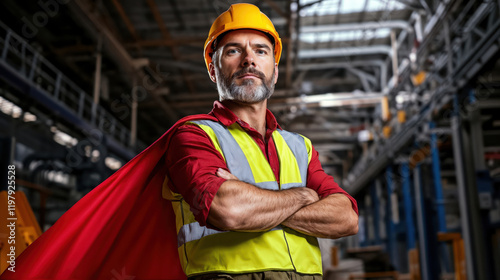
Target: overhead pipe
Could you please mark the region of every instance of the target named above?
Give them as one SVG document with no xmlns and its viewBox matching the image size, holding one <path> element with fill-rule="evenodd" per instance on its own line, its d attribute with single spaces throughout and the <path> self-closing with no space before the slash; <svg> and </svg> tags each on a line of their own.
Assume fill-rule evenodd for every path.
<svg viewBox="0 0 500 280">
<path fill-rule="evenodd" d="M 298 59 L 321 58 L 342 56 L 367 55 L 376 54 L 384 54 L 390 56 L 392 52 L 392 48 L 385 45 L 375 45 L 377 46 L 363 47 L 353 47 L 333 49 L 326 49 L 306 50 L 302 50 L 298 52 Z"/>
<path fill-rule="evenodd" d="M 398 44 L 396 40 L 396 34 L 394 30 L 391 30 L 390 34 L 391 42 L 391 55 L 392 59 L 393 77 L 394 87 L 396 87 L 398 83 L 399 72 L 398 69 L 398 53 L 397 55 Z"/>
<path fill-rule="evenodd" d="M 363 67 L 370 66 L 380 67 L 380 88 L 383 89 L 387 86 L 387 63 L 382 60 L 378 59 L 373 59 L 371 60 L 362 60 L 358 61 L 358 60 L 347 62 L 335 62 L 313 63 L 304 63 L 297 66 L 296 68 L 298 71 L 321 70 L 325 69 L 340 68 L 349 68 L 363 66 Z"/>
<path fill-rule="evenodd" d="M 383 28 L 396 29 L 411 30 L 411 25 L 407 21 L 399 20 L 395 20 L 393 21 L 379 21 L 381 22 L 376 21 L 359 23 L 355 23 L 335 25 L 305 26 L 301 27 L 301 31 L 305 33 L 332 32 L 356 30 L 379 29 Z"/>
</svg>

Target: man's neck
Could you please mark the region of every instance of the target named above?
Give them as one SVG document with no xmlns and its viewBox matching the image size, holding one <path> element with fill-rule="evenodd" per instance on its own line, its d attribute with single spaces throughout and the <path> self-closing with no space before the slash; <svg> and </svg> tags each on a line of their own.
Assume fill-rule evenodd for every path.
<svg viewBox="0 0 500 280">
<path fill-rule="evenodd" d="M 267 100 L 257 103 L 247 104 L 249 103 L 243 103 L 227 100 L 221 102 L 236 115 L 240 119 L 247 123 L 253 128 L 258 131 L 261 135 L 265 137 L 266 129 L 266 120 L 267 104 Z"/>
</svg>

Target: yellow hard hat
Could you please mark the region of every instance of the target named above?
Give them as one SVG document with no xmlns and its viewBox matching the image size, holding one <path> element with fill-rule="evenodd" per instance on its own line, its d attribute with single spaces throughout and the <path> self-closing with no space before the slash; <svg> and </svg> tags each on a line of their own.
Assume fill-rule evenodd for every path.
<svg viewBox="0 0 500 280">
<path fill-rule="evenodd" d="M 204 52 L 205 62 L 208 70 L 209 65 L 212 61 L 213 45 L 213 41 L 221 34 L 228 31 L 242 29 L 254 29 L 268 34 L 274 38 L 274 54 L 276 63 L 279 63 L 282 50 L 282 42 L 271 20 L 264 14 L 260 10 L 257 6 L 245 3 L 231 5 L 229 9 L 217 18 L 212 25 L 207 39 L 204 46 Z"/>
</svg>

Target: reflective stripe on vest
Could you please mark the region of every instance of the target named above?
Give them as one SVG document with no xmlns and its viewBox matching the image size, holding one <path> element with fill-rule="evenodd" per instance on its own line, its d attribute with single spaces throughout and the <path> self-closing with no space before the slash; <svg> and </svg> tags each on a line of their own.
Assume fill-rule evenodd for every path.
<svg viewBox="0 0 500 280">
<path fill-rule="evenodd" d="M 283 149 L 290 149 L 295 157 L 299 169 L 299 173 L 294 172 L 293 174 L 300 174 L 301 178 L 301 183 L 297 183 L 300 181 L 293 181 L 294 177 L 285 176 L 281 181 L 281 188 L 284 189 L 295 187 L 305 186 L 307 178 L 307 172 L 308 166 L 310 159 L 307 147 L 306 146 L 305 138 L 297 134 L 282 130 L 277 130 L 282 138 L 281 138 L 276 135 L 276 130 L 273 134 L 273 139 L 278 150 L 278 155 L 281 155 L 280 162 L 284 162 L 293 161 L 293 158 L 287 158 L 285 157 L 291 155 Z M 279 143 L 283 141 L 286 143 Z M 286 173 L 280 172 L 284 175 Z"/>
<path fill-rule="evenodd" d="M 300 273 L 313 274 L 322 274 L 321 255 L 316 238 L 299 233 L 292 229 L 279 226 L 266 232 L 242 232 L 220 231 L 202 226 L 194 220 L 194 216 L 186 203 L 179 194 L 171 193 L 164 183 L 164 197 L 172 201 L 177 221 L 178 245 L 181 264 L 187 276 L 218 271 L 240 273 L 269 270 L 295 270 Z M 308 164 L 311 158 L 311 145 L 308 139 L 296 134 L 281 130 L 274 131 L 272 135 L 277 151 L 280 163 L 280 183 L 277 182 L 273 172 L 265 156 L 255 141 L 236 123 L 226 128 L 219 123 L 206 120 L 189 122 L 197 125 L 207 133 L 215 147 L 223 156 L 230 172 L 240 180 L 264 189 L 275 190 L 286 189 L 294 187 L 304 187 L 306 183 Z"/>
<path fill-rule="evenodd" d="M 260 172 L 253 172 L 261 167 L 256 164 L 265 162 L 269 165 L 263 154 L 253 152 L 256 150 L 261 151 L 258 145 L 236 122 L 227 129 L 219 123 L 204 120 L 191 122 L 200 125 L 206 132 L 206 127 L 210 127 L 216 135 L 218 143 L 225 143 L 222 146 L 218 144 L 227 163 L 231 162 L 228 166 L 229 171 L 240 180 L 257 186 L 266 189 L 276 190 L 280 189 L 270 167 L 266 169 L 267 174 L 260 174 Z M 294 169 L 293 172 L 289 172 L 285 178 L 281 182 L 281 189 L 304 186 L 306 181 L 308 164 L 310 160 L 304 137 L 297 134 L 282 130 L 275 130 L 272 135 L 281 162 L 280 167 L 282 169 L 286 168 L 288 163 L 290 169 Z M 292 154 L 287 151 L 291 150 Z"/>
<path fill-rule="evenodd" d="M 229 232 L 227 231 L 220 231 L 202 226 L 197 222 L 192 223 L 183 225 L 178 233 L 178 247 L 179 247 L 188 242 L 197 240 L 203 237 L 215 234 Z M 278 226 L 270 230 L 282 230 L 283 228 L 282 226 Z"/>
</svg>

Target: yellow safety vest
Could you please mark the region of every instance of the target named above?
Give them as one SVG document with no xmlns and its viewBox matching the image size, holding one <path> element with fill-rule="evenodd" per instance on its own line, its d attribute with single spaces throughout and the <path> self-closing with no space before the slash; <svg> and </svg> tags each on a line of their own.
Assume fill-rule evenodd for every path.
<svg viewBox="0 0 500 280">
<path fill-rule="evenodd" d="M 201 226 L 195 219 L 189 205 L 185 202 L 180 194 L 172 192 L 168 186 L 168 177 L 163 186 L 163 197 L 171 201 L 176 217 L 176 225 L 178 236 L 178 250 L 181 264 L 187 276 L 214 272 L 243 273 L 274 270 L 292 270 L 305 274 L 322 274 L 321 255 L 317 239 L 284 226 L 279 226 L 266 232 L 248 232 L 220 231 Z M 312 146 L 310 140 L 300 135 L 277 129 L 272 135 L 278 154 L 280 165 L 280 180 L 279 185 L 269 164 L 257 143 L 236 123 L 228 127 L 224 126 L 217 122 L 206 120 L 190 122 L 197 125 L 207 133 L 215 147 L 223 156 L 230 172 L 243 181 L 261 188 L 275 190 L 286 189 L 294 187 L 305 187 L 307 178 L 307 170 L 311 157 Z"/>
</svg>

